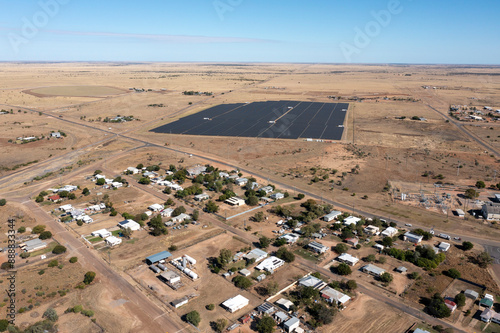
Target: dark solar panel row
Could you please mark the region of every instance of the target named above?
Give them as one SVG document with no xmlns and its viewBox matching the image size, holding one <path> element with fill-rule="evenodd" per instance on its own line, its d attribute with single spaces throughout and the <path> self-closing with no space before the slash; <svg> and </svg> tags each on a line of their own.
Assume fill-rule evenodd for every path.
<svg viewBox="0 0 500 333">
<path fill-rule="evenodd" d="M 189 116 L 184 117 L 174 122 L 164 125 L 152 130 L 157 133 L 166 133 L 217 136 L 230 136 L 280 138 L 294 139 L 301 138 L 308 138 L 332 140 L 340 140 L 343 132 L 343 127 L 338 127 L 344 123 L 346 112 L 341 110 L 349 107 L 348 103 L 325 103 L 290 101 L 268 101 L 270 102 L 239 103 L 218 105 Z"/>
</svg>

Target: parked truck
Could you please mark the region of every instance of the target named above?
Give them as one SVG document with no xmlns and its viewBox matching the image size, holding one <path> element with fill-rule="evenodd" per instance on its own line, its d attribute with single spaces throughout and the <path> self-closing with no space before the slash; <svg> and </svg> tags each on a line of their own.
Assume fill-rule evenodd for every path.
<svg viewBox="0 0 500 333">
<path fill-rule="evenodd" d="M 441 233 L 437 236 L 439 237 L 447 240 L 449 240 L 452 238 L 448 235 L 443 233 Z"/>
</svg>

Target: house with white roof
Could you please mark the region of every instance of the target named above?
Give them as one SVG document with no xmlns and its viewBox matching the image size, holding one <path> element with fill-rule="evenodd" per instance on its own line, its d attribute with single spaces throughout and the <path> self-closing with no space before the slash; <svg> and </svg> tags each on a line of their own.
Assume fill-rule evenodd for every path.
<svg viewBox="0 0 500 333">
<path fill-rule="evenodd" d="M 268 253 L 260 249 L 257 248 L 252 250 L 247 254 L 242 257 L 245 258 L 247 260 L 255 259 L 255 262 L 258 262 L 264 259 L 268 256 Z"/>
<path fill-rule="evenodd" d="M 264 270 L 270 272 L 272 272 L 278 268 L 284 265 L 285 262 L 281 259 L 278 258 L 274 256 L 272 256 L 264 260 L 258 265 L 255 268 L 259 270 Z"/>
<path fill-rule="evenodd" d="M 347 253 L 343 253 L 337 258 L 337 262 L 338 261 L 348 264 L 349 266 L 353 266 L 357 264 L 359 261 L 359 259 Z"/>
<path fill-rule="evenodd" d="M 347 295 L 346 295 L 341 292 L 330 287 L 325 287 L 325 288 L 321 290 L 321 296 L 326 299 L 329 303 L 333 303 L 339 305 L 344 305 L 352 298 Z"/>
<path fill-rule="evenodd" d="M 337 211 L 335 210 L 331 212 L 323 217 L 323 220 L 327 222 L 329 222 L 335 219 L 342 214 L 340 211 Z"/>
<path fill-rule="evenodd" d="M 323 281 L 311 275 L 308 275 L 308 276 L 301 278 L 298 283 L 300 286 L 309 287 L 320 290 L 326 286 L 327 284 Z"/>
<path fill-rule="evenodd" d="M 287 234 L 285 234 L 279 237 L 279 239 L 284 239 L 288 242 L 286 243 L 294 243 L 299 239 L 299 235 L 291 233 Z"/>
<path fill-rule="evenodd" d="M 190 215 L 183 213 L 181 213 L 181 214 L 172 218 L 172 221 L 175 222 L 182 222 L 186 220 L 191 218 Z"/>
<path fill-rule="evenodd" d="M 393 227 L 388 227 L 383 231 L 381 232 L 381 236 L 386 237 L 392 237 L 398 234 L 398 229 L 397 229 Z"/>
<path fill-rule="evenodd" d="M 326 246 L 318 242 L 314 241 L 311 241 L 307 246 L 315 252 L 319 253 L 321 254 L 327 252 L 329 248 Z"/>
<path fill-rule="evenodd" d="M 361 222 L 361 218 L 359 218 L 354 216 L 350 216 L 346 218 L 345 218 L 343 222 L 344 225 L 349 226 L 353 224 L 357 224 L 360 220 Z"/>
<path fill-rule="evenodd" d="M 128 219 L 118 223 L 118 226 L 123 229 L 129 228 L 130 230 L 135 231 L 140 230 L 141 227 L 140 224 L 130 219 Z"/>
<path fill-rule="evenodd" d="M 118 245 L 122 243 L 122 239 L 115 236 L 110 236 L 106 238 L 105 241 L 109 246 L 114 246 Z"/>
<path fill-rule="evenodd" d="M 438 246 L 438 250 L 441 252 L 446 252 L 450 249 L 451 245 L 451 244 L 445 242 L 441 242 Z"/>
<path fill-rule="evenodd" d="M 96 231 L 95 231 L 90 234 L 93 236 L 99 237 L 103 238 L 106 238 L 112 235 L 113 234 L 106 229 L 101 229 Z"/>
<path fill-rule="evenodd" d="M 160 214 L 161 214 L 162 217 L 171 217 L 172 214 L 174 210 L 173 208 L 165 208 L 167 209 L 162 210 Z"/>
<path fill-rule="evenodd" d="M 164 208 L 164 206 L 160 204 L 158 204 L 156 203 L 151 205 L 147 208 L 153 212 L 157 212 L 163 210 Z"/>
</svg>

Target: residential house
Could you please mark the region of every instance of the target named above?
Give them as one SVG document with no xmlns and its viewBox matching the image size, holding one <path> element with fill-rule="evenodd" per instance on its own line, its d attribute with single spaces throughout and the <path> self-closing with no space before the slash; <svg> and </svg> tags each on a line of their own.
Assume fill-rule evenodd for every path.
<svg viewBox="0 0 500 333">
<path fill-rule="evenodd" d="M 338 304 L 336 305 L 341 305 L 345 306 L 347 302 L 351 299 L 350 297 L 330 287 L 325 287 L 325 288 L 321 290 L 321 296 L 327 300 L 328 302 Z"/>
<path fill-rule="evenodd" d="M 327 252 L 329 248 L 326 246 L 318 242 L 314 241 L 313 241 L 308 244 L 308 248 L 312 249 L 314 252 L 319 253 L 321 254 Z"/>
<path fill-rule="evenodd" d="M 477 293 L 477 292 L 473 290 L 468 289 L 466 290 L 465 290 L 464 294 L 465 296 L 474 300 L 478 299 L 479 297 L 479 293 Z"/>
<path fill-rule="evenodd" d="M 281 236 L 280 235 L 279 239 L 284 239 L 288 242 L 286 243 L 294 243 L 299 239 L 299 235 L 295 234 L 285 234 Z"/>
<path fill-rule="evenodd" d="M 284 265 L 285 262 L 283 260 L 278 258 L 274 256 L 268 257 L 270 258 L 265 259 L 258 265 L 255 268 L 259 270 L 264 270 L 272 273 L 273 272 L 278 268 Z"/>
<path fill-rule="evenodd" d="M 404 240 L 407 241 L 411 242 L 415 244 L 419 244 L 422 241 L 423 237 L 424 236 L 414 234 L 410 232 L 406 232 L 403 237 Z"/>
<path fill-rule="evenodd" d="M 246 277 L 251 275 L 251 272 L 249 270 L 245 269 L 242 269 L 238 272 L 242 275 Z"/>
<path fill-rule="evenodd" d="M 232 197 L 227 199 L 226 198 L 225 202 L 233 206 L 240 206 L 245 205 L 245 200 L 242 199 L 238 197 Z"/>
<path fill-rule="evenodd" d="M 356 247 L 358 244 L 359 240 L 356 238 L 349 238 L 345 239 L 346 243 L 354 247 Z"/>
<path fill-rule="evenodd" d="M 345 218 L 343 222 L 344 225 L 349 226 L 353 224 L 355 225 L 356 224 L 362 219 L 354 216 L 350 216 L 346 218 Z"/>
<path fill-rule="evenodd" d="M 186 169 L 188 176 L 192 177 L 196 177 L 198 175 L 202 173 L 205 173 L 207 168 L 204 166 L 199 165 Z"/>
<path fill-rule="evenodd" d="M 290 311 L 292 307 L 293 306 L 294 306 L 293 302 L 292 302 L 289 300 L 284 298 L 280 298 L 279 300 L 275 302 L 276 304 L 282 308 L 287 311 Z"/>
<path fill-rule="evenodd" d="M 403 274 L 407 272 L 407 268 L 403 266 L 400 266 L 396 268 L 396 271 Z"/>
<path fill-rule="evenodd" d="M 187 304 L 189 299 L 186 296 L 179 299 L 171 301 L 172 306 L 174 306 L 174 308 L 178 308 L 182 306 L 183 305 Z"/>
<path fill-rule="evenodd" d="M 301 278 L 298 283 L 300 286 L 309 287 L 320 290 L 326 286 L 327 284 L 323 281 L 311 275 L 308 275 L 308 276 Z"/>
<path fill-rule="evenodd" d="M 47 247 L 47 243 L 44 242 L 38 238 L 31 240 L 25 242 L 21 244 L 19 244 L 19 248 L 26 252 L 31 252 L 39 250 Z"/>
<path fill-rule="evenodd" d="M 62 137 L 60 132 L 52 132 L 50 136 L 54 138 L 60 138 Z"/>
<path fill-rule="evenodd" d="M 195 201 L 202 201 L 207 200 L 209 199 L 209 195 L 205 193 L 203 193 L 201 194 L 195 195 L 194 198 Z"/>
<path fill-rule="evenodd" d="M 359 261 L 359 259 L 347 253 L 342 253 L 336 260 L 347 264 L 350 266 L 355 266 Z"/>
<path fill-rule="evenodd" d="M 369 235 L 374 236 L 378 235 L 380 234 L 379 227 L 373 226 L 374 225 L 370 225 L 365 228 L 364 227 L 364 232 Z"/>
<path fill-rule="evenodd" d="M 446 252 L 450 249 L 451 245 L 450 244 L 445 242 L 441 242 L 438 246 L 438 250 L 441 252 Z"/>
<path fill-rule="evenodd" d="M 92 236 L 104 238 L 110 237 L 113 234 L 106 229 L 101 229 L 96 231 L 95 231 L 91 233 Z"/>
<path fill-rule="evenodd" d="M 285 313 L 281 311 L 277 311 L 273 316 L 278 324 L 280 324 L 286 322 L 290 317 Z"/>
<path fill-rule="evenodd" d="M 107 245 L 112 246 L 118 245 L 122 243 L 122 239 L 119 238 L 115 236 L 110 236 L 106 238 L 105 241 Z"/>
<path fill-rule="evenodd" d="M 171 217 L 172 214 L 174 210 L 173 208 L 165 208 L 167 209 L 162 210 L 160 214 L 161 214 L 162 217 Z"/>
<path fill-rule="evenodd" d="M 174 217 L 172 219 L 173 222 L 177 222 L 177 223 L 185 221 L 186 219 L 190 219 L 191 218 L 190 215 L 183 213 L 181 213 L 181 214 Z"/>
<path fill-rule="evenodd" d="M 284 198 L 286 196 L 282 193 L 278 192 L 273 194 L 272 195 L 271 193 L 270 198 L 277 201 L 278 200 L 280 200 Z"/>
<path fill-rule="evenodd" d="M 481 320 L 484 322 L 490 322 L 492 317 L 495 312 L 489 308 L 487 308 L 483 310 L 483 311 L 480 315 Z"/>
<path fill-rule="evenodd" d="M 129 167 L 124 171 L 127 172 L 127 171 L 132 173 L 133 174 L 137 174 L 141 171 L 140 170 L 134 167 Z"/>
<path fill-rule="evenodd" d="M 235 184 L 239 186 L 243 186 L 247 184 L 248 183 L 248 179 L 246 178 L 238 178 L 236 179 L 235 180 Z"/>
<path fill-rule="evenodd" d="M 374 265 L 370 264 L 363 266 L 361 270 L 366 273 L 374 276 L 379 277 L 384 273 L 385 273 L 385 270 Z"/>
<path fill-rule="evenodd" d="M 456 310 L 457 306 L 457 304 L 453 301 L 449 299 L 445 299 L 444 301 L 445 305 L 449 308 L 452 313 Z"/>
<path fill-rule="evenodd" d="M 257 311 L 263 314 L 267 314 L 270 315 L 276 311 L 275 307 L 270 304 L 266 302 L 267 303 L 264 303 L 259 306 L 258 305 Z"/>
<path fill-rule="evenodd" d="M 147 208 L 153 212 L 158 212 L 164 209 L 164 206 L 160 204 L 156 204 L 156 203 L 151 205 Z"/>
<path fill-rule="evenodd" d="M 293 317 L 287 321 L 283 324 L 283 327 L 286 332 L 292 332 L 297 328 L 298 328 L 300 324 L 300 320 L 298 318 L 294 317 Z"/>
<path fill-rule="evenodd" d="M 249 260 L 254 259 L 256 263 L 264 259 L 268 256 L 268 253 L 260 249 L 257 248 L 252 250 L 249 253 L 243 256 L 246 260 Z"/>
<path fill-rule="evenodd" d="M 48 200 L 53 202 L 57 202 L 62 200 L 59 195 L 56 194 L 56 195 L 49 196 L 48 199 Z"/>
<path fill-rule="evenodd" d="M 398 234 L 398 229 L 397 229 L 393 227 L 389 227 L 382 231 L 381 236 L 386 237 L 393 237 Z"/>
<path fill-rule="evenodd" d="M 266 194 L 267 195 L 273 192 L 274 190 L 272 186 L 264 186 L 266 187 L 262 187 L 259 191 L 264 191 Z"/>
<path fill-rule="evenodd" d="M 129 228 L 130 230 L 135 231 L 140 230 L 141 227 L 140 224 L 130 219 L 128 219 L 118 223 L 118 226 L 123 229 Z"/>
<path fill-rule="evenodd" d="M 327 222 L 330 222 L 335 219 L 342 214 L 340 211 L 337 211 L 335 210 L 331 212 L 323 217 L 323 220 Z"/>
</svg>

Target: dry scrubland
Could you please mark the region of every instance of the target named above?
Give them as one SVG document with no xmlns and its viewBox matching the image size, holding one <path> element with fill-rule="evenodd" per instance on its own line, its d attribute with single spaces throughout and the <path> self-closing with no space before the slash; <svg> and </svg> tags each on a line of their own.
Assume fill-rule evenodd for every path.
<svg viewBox="0 0 500 333">
<path fill-rule="evenodd" d="M 184 166 L 208 163 L 203 158 L 189 157 L 190 153 L 229 163 L 259 174 L 258 183 L 267 183 L 267 177 L 286 183 L 292 192 L 295 186 L 337 201 L 378 214 L 437 228 L 488 237 L 500 236 L 495 225 L 485 225 L 474 220 L 464 221 L 441 213 L 394 202 L 383 188 L 389 182 L 395 187 L 419 188 L 419 183 L 435 181 L 421 176 L 426 170 L 432 175 L 443 174 L 444 181 L 463 186 L 473 185 L 478 179 L 492 185 L 498 157 L 462 133 L 453 121 L 446 122 L 449 104 L 500 107 L 500 67 L 477 67 L 295 64 L 230 64 L 142 63 L 136 64 L 76 63 L 19 64 L 1 63 L 0 108 L 10 113 L 0 115 L 0 170 L 2 195 L 10 201 L 0 209 L 0 216 L 4 222 L 8 216 L 18 215 L 20 223 L 28 228 L 37 225 L 36 217 L 20 203 L 46 189 L 62 184 L 91 185 L 85 177 L 102 168 L 107 176 L 118 176 L 125 168 L 139 163 Z M 299 100 L 319 102 L 333 102 L 329 95 L 351 103 L 345 124 L 344 141 L 333 144 L 288 140 L 188 136 L 150 133 L 150 129 L 218 104 L 276 100 Z M 210 225 L 204 229 L 198 226 L 172 233 L 158 241 L 142 231 L 134 233 L 132 240 L 111 251 L 112 267 L 131 279 L 142 276 L 149 280 L 150 271 L 135 272 L 129 269 L 137 266 L 143 257 L 173 244 L 179 245 L 180 252 L 195 256 L 199 261 L 202 281 L 187 288 L 202 295 L 175 312 L 179 316 L 194 308 L 202 314 L 202 329 L 208 328 L 209 311 L 204 308 L 207 297 L 217 303 L 237 292 L 229 282 L 208 272 L 205 257 L 216 254 L 223 245 L 235 250 L 243 246 L 229 234 L 216 235 L 221 229 Z M 88 318 L 78 314 L 64 314 L 58 321 L 62 332 L 100 332 L 99 324 L 109 331 L 148 331 L 147 323 L 143 323 L 105 285 L 111 281 L 101 281 L 83 290 L 71 289 L 65 296 L 40 298 L 39 315 L 50 304 L 61 314 L 67 307 L 80 304 L 95 311 L 97 325 Z M 366 295 L 359 295 L 350 307 L 336 315 L 334 326 L 338 331 L 345 332 L 399 332 L 409 327 L 414 321 Z M 135 214 L 145 210 L 149 203 L 162 202 L 155 196 L 132 186 L 108 193 L 117 209 Z M 49 293 L 77 282 L 91 263 L 49 268 L 42 278 L 57 278 L 57 285 L 47 284 Z M 463 126 L 495 149 L 499 149 L 499 128 L 495 122 Z M 77 234 L 86 234 L 101 227 L 111 227 L 121 218 L 101 215 L 93 226 L 73 227 Z M 7 142 L 21 136 L 42 136 L 59 129 L 68 135 L 62 139 L 48 139 L 23 144 Z M 37 262 L 20 272 L 33 289 L 41 262 Z M 288 275 L 279 271 L 276 276 L 281 287 L 303 271 L 294 265 Z M 104 123 L 103 118 L 132 115 L 136 120 L 122 123 Z M 19 317 L 21 323 L 31 323 L 40 319 L 28 312 Z M 489 276 L 473 275 L 473 267 L 466 266 L 467 278 L 488 280 Z M 270 237 L 273 225 L 251 225 Z M 185 96 L 182 91 L 213 92 L 212 96 Z M 246 216 L 231 221 L 232 225 L 242 229 Z M 216 317 L 237 318 L 216 307 Z M 249 294 L 253 306 L 261 301 L 255 293 Z M 436 281 L 424 280 L 418 289 L 426 288 Z M 6 226 L 2 226 L 0 240 L 4 247 Z M 214 237 L 197 244 L 192 244 L 212 233 Z M 209 162 L 222 169 L 231 169 L 221 163 Z M 413 116 L 424 117 L 425 121 L 410 120 Z M 214 291 L 226 289 L 227 293 L 214 295 Z M 108 252 L 100 252 L 102 258 L 109 259 Z M 217 288 L 209 288 L 212 277 Z M 459 162 L 462 167 L 457 177 L 457 167 Z M 145 89 L 138 93 L 129 88 Z M 84 205 L 85 197 L 76 201 Z M 68 262 L 65 254 L 59 260 Z M 436 278 L 447 282 L 441 274 Z M 45 178 L 32 182 L 36 176 Z M 54 205 L 43 208 L 49 211 Z"/>
</svg>

